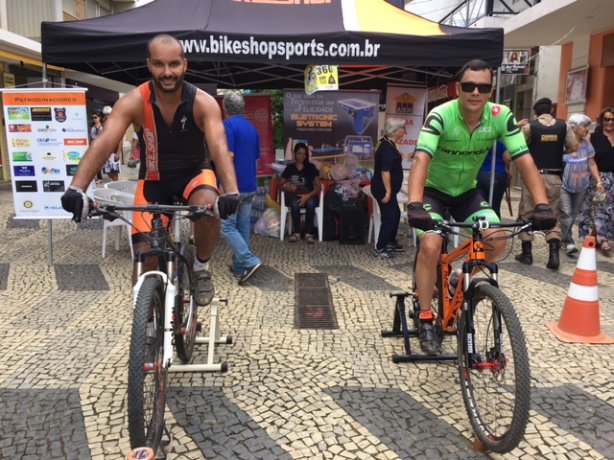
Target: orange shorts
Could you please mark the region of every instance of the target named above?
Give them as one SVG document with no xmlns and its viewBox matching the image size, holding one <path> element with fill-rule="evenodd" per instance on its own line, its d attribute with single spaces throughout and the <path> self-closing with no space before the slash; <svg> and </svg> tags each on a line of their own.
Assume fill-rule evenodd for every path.
<svg viewBox="0 0 614 460">
<path fill-rule="evenodd" d="M 180 193 L 182 198 L 187 202 L 194 191 L 201 188 L 208 188 L 213 190 L 218 194 L 217 185 L 217 179 L 214 172 L 210 169 L 203 169 L 200 173 L 190 179 L 186 186 L 184 181 L 180 186 L 179 191 L 176 195 Z M 150 232 L 153 214 L 144 212 L 135 212 L 133 215 L 133 224 L 132 235 Z M 156 189 L 163 191 L 156 201 L 159 204 L 169 205 L 176 204 L 172 199 L 173 195 L 172 187 L 168 187 L 167 181 L 158 181 Z M 139 179 L 135 196 L 134 205 L 143 205 L 149 203 L 144 194 L 145 180 Z M 162 215 L 164 225 L 167 226 L 170 220 L 168 215 Z M 172 184 L 177 186 L 177 181 Z M 151 182 L 147 185 L 151 188 Z"/>
</svg>

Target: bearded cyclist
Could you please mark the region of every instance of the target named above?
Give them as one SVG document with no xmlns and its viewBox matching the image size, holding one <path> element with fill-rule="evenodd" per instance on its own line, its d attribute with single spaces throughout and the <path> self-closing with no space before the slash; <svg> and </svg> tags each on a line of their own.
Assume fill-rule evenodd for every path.
<svg viewBox="0 0 614 460">
<path fill-rule="evenodd" d="M 142 160 L 134 204 L 154 203 L 172 205 L 177 197 L 181 197 L 191 205 L 213 205 L 217 199 L 220 217 L 224 219 L 235 213 L 239 203 L 239 195 L 234 167 L 228 149 L 219 105 L 214 98 L 183 80 L 187 70 L 187 62 L 180 42 L 170 35 L 160 34 L 149 41 L 147 63 L 152 79 L 136 88 L 118 100 L 101 134 L 92 144 L 81 161 L 71 184 L 61 200 L 64 209 L 73 214 L 73 220 L 79 222 L 88 215 L 90 201 L 83 192 L 104 163 L 113 147 L 117 146 L 129 125 L 133 124 L 138 135 Z M 193 223 L 196 250 L 194 299 L 198 305 L 208 305 L 215 296 L 209 263 L 220 233 L 220 221 L 212 217 L 202 217 Z M 136 252 L 146 252 L 150 247 L 146 234 L 151 228 L 151 216 L 144 213 L 134 213 L 132 241 Z M 143 271 L 156 269 L 158 261 L 156 256 L 145 259 Z M 224 186 L 225 194 L 218 197 L 217 181 L 218 176 Z M 216 164 L 217 178 L 207 158 L 207 150 Z M 133 283 L 136 283 L 136 270 L 133 268 Z"/>
<path fill-rule="evenodd" d="M 415 274 L 420 307 L 419 322 L 419 338 L 422 351 L 428 355 L 437 355 L 441 353 L 438 342 L 435 338 L 431 306 L 436 278 L 436 267 L 441 252 L 442 238 L 439 234 L 431 231 L 435 220 L 442 220 L 447 208 L 457 222 L 472 222 L 474 217 L 480 216 L 493 223 L 500 222 L 499 218 L 476 187 L 476 176 L 485 158 L 497 140 L 502 141 L 520 172 L 536 203 L 533 219 L 533 230 L 545 230 L 554 227 L 557 219 L 549 206 L 542 180 L 531 156 L 524 138 L 510 109 L 505 106 L 488 102 L 492 89 L 493 70 L 487 62 L 475 58 L 464 65 L 457 75 L 457 88 L 458 98 L 438 106 L 429 113 L 419 136 L 408 185 L 408 223 L 420 230 L 420 248 L 417 259 Z M 492 261 L 501 253 L 505 246 L 504 240 L 491 240 L 485 249 L 487 260 Z M 486 238 L 495 230 L 485 230 L 482 235 Z"/>
</svg>

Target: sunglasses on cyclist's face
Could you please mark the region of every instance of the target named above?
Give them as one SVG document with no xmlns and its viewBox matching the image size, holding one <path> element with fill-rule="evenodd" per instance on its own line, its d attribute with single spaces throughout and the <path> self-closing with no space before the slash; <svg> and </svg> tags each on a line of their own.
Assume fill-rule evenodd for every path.
<svg viewBox="0 0 614 460">
<path fill-rule="evenodd" d="M 472 82 L 461 82 L 460 85 L 462 91 L 468 93 L 473 93 L 477 87 L 479 93 L 483 94 L 487 94 L 491 92 L 492 88 L 492 84 L 480 84 Z"/>
</svg>

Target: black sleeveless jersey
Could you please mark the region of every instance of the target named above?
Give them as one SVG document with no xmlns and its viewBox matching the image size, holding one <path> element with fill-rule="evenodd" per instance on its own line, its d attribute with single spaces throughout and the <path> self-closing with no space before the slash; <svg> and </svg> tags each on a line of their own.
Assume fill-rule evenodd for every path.
<svg viewBox="0 0 614 460">
<path fill-rule="evenodd" d="M 171 125 L 167 125 L 163 118 L 156 101 L 152 82 L 145 83 L 150 85 L 151 97 L 149 102 L 153 110 L 156 128 L 158 151 L 158 167 L 160 174 L 160 181 L 182 175 L 189 175 L 208 167 L 206 141 L 204 133 L 195 124 L 193 108 L 197 89 L 193 84 L 183 82 L 182 98 Z M 146 148 L 142 129 L 137 133 L 139 140 L 139 147 L 141 152 L 146 152 Z M 144 179 L 146 175 L 146 161 L 141 161 L 139 173 L 139 179 Z M 146 102 L 145 110 L 149 109 Z"/>
</svg>

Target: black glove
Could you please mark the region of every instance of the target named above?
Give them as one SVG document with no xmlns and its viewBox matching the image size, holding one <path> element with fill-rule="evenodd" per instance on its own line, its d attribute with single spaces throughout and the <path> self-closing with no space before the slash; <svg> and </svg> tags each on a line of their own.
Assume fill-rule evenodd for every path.
<svg viewBox="0 0 614 460">
<path fill-rule="evenodd" d="M 549 204 L 537 204 L 534 209 L 533 213 L 532 222 L 532 226 L 533 230 L 540 230 L 544 231 L 552 229 L 557 224 L 557 219 L 551 208 Z"/>
<path fill-rule="evenodd" d="M 79 223 L 88 216 L 91 208 L 91 200 L 80 188 L 70 185 L 67 191 L 61 196 L 61 202 L 63 209 L 72 214 L 72 218 L 75 222 Z"/>
<path fill-rule="evenodd" d="M 424 210 L 423 203 L 417 202 L 413 202 L 408 204 L 407 212 L 408 222 L 412 227 L 423 230 L 429 230 L 433 229 L 435 224 L 435 220 L 431 217 L 429 213 Z"/>
<path fill-rule="evenodd" d="M 223 194 L 218 199 L 218 208 L 219 214 L 221 219 L 226 219 L 230 216 L 236 213 L 239 205 L 240 197 L 239 193 Z"/>
</svg>

